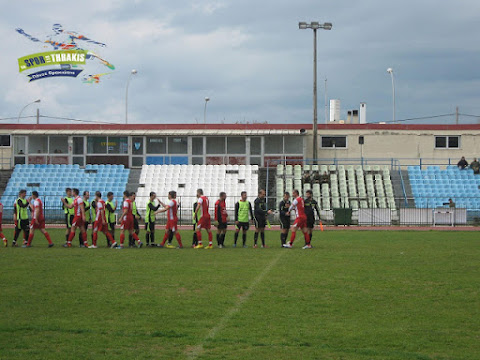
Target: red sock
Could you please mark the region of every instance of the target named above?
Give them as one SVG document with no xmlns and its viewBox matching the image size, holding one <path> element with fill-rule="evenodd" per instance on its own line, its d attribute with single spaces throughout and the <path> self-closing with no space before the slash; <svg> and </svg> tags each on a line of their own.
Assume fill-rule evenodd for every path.
<svg viewBox="0 0 480 360">
<path fill-rule="evenodd" d="M 165 246 L 164 245 L 166 242 L 168 238 L 169 233 L 167 232 L 165 232 L 162 243 L 161 242 L 161 246 Z"/>
<path fill-rule="evenodd" d="M 135 233 L 133 233 L 132 236 L 136 242 L 137 241 L 139 244 L 140 242 L 140 240 L 137 234 Z"/>
<path fill-rule="evenodd" d="M 290 242 L 290 244 L 293 244 L 294 241 L 296 236 L 296 232 L 292 232 Z"/>
<path fill-rule="evenodd" d="M 87 234 L 85 231 L 82 235 L 84 243 L 84 246 L 88 247 L 88 243 Z"/>
<path fill-rule="evenodd" d="M 31 245 L 31 243 L 33 239 L 33 230 L 32 233 L 29 234 L 28 241 L 27 245 Z"/>
<path fill-rule="evenodd" d="M 0 237 L 4 240 L 6 240 L 5 236 L 4 236 L 3 232 L 0 232 Z"/>
<path fill-rule="evenodd" d="M 122 245 L 124 244 L 125 234 L 122 232 L 120 236 L 120 244 Z"/>
<path fill-rule="evenodd" d="M 49 244 L 52 244 L 52 241 L 50 236 L 48 232 L 45 232 L 44 235 L 47 240 Z"/>
<path fill-rule="evenodd" d="M 95 247 L 96 245 L 98 236 L 96 231 L 95 233 L 94 231 L 93 235 L 92 242 Z"/>
<path fill-rule="evenodd" d="M 209 245 L 212 245 L 212 234 L 210 231 L 208 234 Z"/>
<path fill-rule="evenodd" d="M 307 231 L 306 233 L 304 233 L 305 240 L 307 245 L 310 245 L 310 235 Z"/>
<path fill-rule="evenodd" d="M 107 232 L 104 232 L 108 240 L 113 244 L 116 241 L 113 238 L 113 237 L 109 231 L 105 231 Z"/>
<path fill-rule="evenodd" d="M 198 245 L 202 245 L 202 239 L 201 230 L 199 231 L 197 231 L 197 235 Z"/>
<path fill-rule="evenodd" d="M 69 235 L 68 240 L 68 241 L 66 242 L 71 243 L 73 239 L 75 236 L 75 231 L 71 231 Z"/>
<path fill-rule="evenodd" d="M 180 247 L 183 247 L 180 234 L 177 232 L 175 232 L 175 236 Z"/>
</svg>

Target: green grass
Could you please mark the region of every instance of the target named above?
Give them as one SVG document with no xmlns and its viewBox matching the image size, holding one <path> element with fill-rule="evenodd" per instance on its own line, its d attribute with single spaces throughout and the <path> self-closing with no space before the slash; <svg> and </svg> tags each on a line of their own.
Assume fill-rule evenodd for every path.
<svg viewBox="0 0 480 360">
<path fill-rule="evenodd" d="M 291 250 L 279 248 L 278 232 L 266 232 L 270 249 L 235 248 L 207 250 L 127 249 L 123 250 L 62 248 L 63 230 L 50 230 L 57 247 L 48 250 L 43 235 L 37 232 L 32 249 L 0 248 L 0 359 L 160 359 L 401 359 L 480 359 L 480 245 L 477 233 L 471 232 L 330 231 L 315 234 L 313 251 L 301 251 L 302 236 Z M 191 232 L 183 232 L 184 243 L 191 244 Z M 232 233 L 227 236 L 227 245 L 232 243 Z M 103 234 L 99 244 L 105 244 Z"/>
</svg>

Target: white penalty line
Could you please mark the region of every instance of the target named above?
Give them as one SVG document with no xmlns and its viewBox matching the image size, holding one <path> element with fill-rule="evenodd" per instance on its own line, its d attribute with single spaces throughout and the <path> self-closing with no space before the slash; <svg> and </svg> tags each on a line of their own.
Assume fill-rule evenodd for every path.
<svg viewBox="0 0 480 360">
<path fill-rule="evenodd" d="M 200 344 L 197 345 L 188 352 L 188 359 L 196 359 L 203 351 L 203 347 L 205 342 L 214 338 L 218 332 L 224 329 L 228 321 L 239 311 L 242 306 L 249 298 L 252 294 L 256 287 L 277 263 L 282 255 L 286 252 L 282 250 L 277 257 L 273 259 L 253 281 L 250 285 L 248 289 L 240 296 L 234 306 L 223 316 L 219 322 L 215 327 L 211 329 L 207 335 Z"/>
</svg>

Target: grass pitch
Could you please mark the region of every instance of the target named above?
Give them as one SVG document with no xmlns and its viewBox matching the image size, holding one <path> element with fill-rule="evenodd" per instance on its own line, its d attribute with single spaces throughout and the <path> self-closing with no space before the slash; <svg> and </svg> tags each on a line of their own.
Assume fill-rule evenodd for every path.
<svg viewBox="0 0 480 360">
<path fill-rule="evenodd" d="M 7 359 L 363 359 L 480 359 L 480 243 L 476 232 L 459 232 L 329 231 L 316 233 L 311 251 L 300 250 L 304 238 L 298 238 L 294 249 L 279 249 L 279 232 L 267 231 L 269 249 L 231 248 L 233 233 L 226 235 L 228 248 L 211 250 L 127 249 L 121 251 L 106 249 L 60 248 L 64 241 L 63 230 L 50 230 L 56 246 L 49 250 L 42 235 L 37 232 L 32 249 L 0 248 L 0 359 Z M 191 244 L 191 232 L 182 232 L 184 243 Z M 254 235 L 251 231 L 248 242 L 252 245 Z M 103 234 L 99 244 L 105 244 Z M 11 230 L 5 233 L 11 239 Z"/>
</svg>

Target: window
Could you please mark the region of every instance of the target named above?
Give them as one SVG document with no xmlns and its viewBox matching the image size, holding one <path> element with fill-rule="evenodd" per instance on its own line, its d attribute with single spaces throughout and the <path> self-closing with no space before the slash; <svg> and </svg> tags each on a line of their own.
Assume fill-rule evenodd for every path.
<svg viewBox="0 0 480 360">
<path fill-rule="evenodd" d="M 132 157 L 132 167 L 141 167 L 144 163 L 143 157 Z"/>
<path fill-rule="evenodd" d="M 169 137 L 168 140 L 168 153 L 171 154 L 187 154 L 188 152 L 188 142 L 187 137 Z"/>
<path fill-rule="evenodd" d="M 322 136 L 321 141 L 321 147 L 324 148 L 345 148 L 347 147 L 347 143 L 346 136 Z"/>
<path fill-rule="evenodd" d="M 78 165 L 83 167 L 84 165 L 84 158 L 82 157 L 74 157 L 76 156 L 72 157 L 72 163 L 74 164 L 78 164 Z"/>
<path fill-rule="evenodd" d="M 436 136 L 435 139 L 435 148 L 442 149 L 448 149 L 446 148 L 456 149 L 460 148 L 460 136 Z"/>
<path fill-rule="evenodd" d="M 0 135 L 0 146 L 3 147 L 10 147 L 11 145 L 10 139 L 10 135 Z"/>
<path fill-rule="evenodd" d="M 128 154 L 128 138 L 126 137 L 108 137 L 108 153 L 111 154 Z"/>
<path fill-rule="evenodd" d="M 87 142 L 87 153 L 92 154 L 106 154 L 107 152 L 107 137 L 88 137 Z"/>
<path fill-rule="evenodd" d="M 192 155 L 203 155 L 203 138 L 201 137 L 196 137 L 192 138 Z"/>
<path fill-rule="evenodd" d="M 49 153 L 52 154 L 68 154 L 68 137 L 66 136 L 50 136 L 49 139 Z"/>
<path fill-rule="evenodd" d="M 83 155 L 84 153 L 84 138 L 82 137 L 74 137 L 73 140 L 73 154 L 78 155 Z"/>
<path fill-rule="evenodd" d="M 147 153 L 150 154 L 165 154 L 166 152 L 166 138 L 164 137 L 147 137 Z"/>
<path fill-rule="evenodd" d="M 32 154 L 42 153 L 44 154 L 48 152 L 48 136 L 29 136 L 29 153 Z"/>
<path fill-rule="evenodd" d="M 26 137 L 22 136 L 19 136 L 14 138 L 14 150 L 15 154 L 22 155 L 24 155 L 26 152 Z"/>
<path fill-rule="evenodd" d="M 265 150 L 265 154 L 283 154 L 283 137 L 281 136 L 266 136 L 265 139 L 264 146 Z"/>
<path fill-rule="evenodd" d="M 203 159 L 203 157 L 192 157 L 192 165 L 202 165 L 204 164 Z"/>
<path fill-rule="evenodd" d="M 228 137 L 227 140 L 227 153 L 230 154 L 245 154 L 246 152 L 246 148 L 245 137 Z"/>
<path fill-rule="evenodd" d="M 250 154 L 253 155 L 261 155 L 261 137 L 254 137 L 250 138 Z"/>
<path fill-rule="evenodd" d="M 135 155 L 143 155 L 143 148 L 144 150 L 143 141 L 143 137 L 133 137 L 132 140 L 132 154 Z"/>
<path fill-rule="evenodd" d="M 288 154 L 303 154 L 303 141 L 304 137 L 300 136 L 285 136 L 284 139 L 284 143 L 285 153 Z"/>
<path fill-rule="evenodd" d="M 209 154 L 225 154 L 225 138 L 223 137 L 207 137 L 207 146 L 206 153 Z"/>
</svg>

